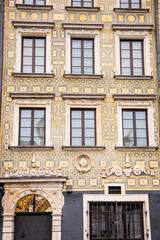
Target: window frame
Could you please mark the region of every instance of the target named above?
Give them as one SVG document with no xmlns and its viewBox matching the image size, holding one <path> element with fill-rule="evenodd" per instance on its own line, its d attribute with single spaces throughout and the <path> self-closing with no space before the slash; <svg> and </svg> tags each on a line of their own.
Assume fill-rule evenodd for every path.
<svg viewBox="0 0 160 240">
<path fill-rule="evenodd" d="M 73 6 L 72 5 L 72 0 L 67 0 L 67 6 L 73 7 Z M 89 8 L 97 7 L 97 0 L 92 0 L 93 2 L 93 6 Z M 74 7 L 75 8 L 80 8 L 78 7 Z M 83 0 L 81 0 L 81 1 L 82 1 Z M 84 8 L 84 7 L 83 6 L 83 8 Z M 85 8 L 86 8 L 86 7 L 85 6 Z"/>
<path fill-rule="evenodd" d="M 134 31 L 128 30 L 123 31 L 121 30 L 116 30 L 115 35 L 115 45 L 116 53 L 115 51 L 116 56 L 116 60 L 115 77 L 118 79 L 119 76 L 124 78 L 127 79 L 127 77 L 134 78 L 152 77 L 151 74 L 152 71 L 150 61 L 150 50 L 149 35 L 149 31 L 144 30 L 138 31 L 135 29 Z M 120 41 L 122 40 L 132 40 L 134 41 L 139 40 L 143 40 L 143 51 L 144 69 L 144 76 L 140 76 L 134 75 L 135 76 L 127 75 L 121 75 L 121 61 L 120 52 L 121 54 L 120 47 Z M 121 78 L 120 79 L 121 81 Z"/>
<path fill-rule="evenodd" d="M 123 95 L 119 96 L 120 95 L 113 95 L 115 102 L 116 100 L 117 110 L 117 142 L 115 145 L 116 149 L 119 150 L 124 150 L 126 147 L 126 151 L 129 148 L 131 152 L 132 151 L 136 150 L 138 147 L 139 151 L 140 149 L 144 150 L 144 148 L 145 147 L 140 147 L 134 146 L 132 147 L 127 147 L 123 146 L 123 137 L 122 118 L 122 111 L 128 109 L 133 110 L 131 109 L 141 110 L 145 110 L 147 111 L 147 115 L 148 137 L 148 146 L 146 147 L 145 148 L 147 151 L 147 148 L 153 151 L 155 151 L 157 148 L 157 144 L 155 140 L 154 120 L 154 110 L 153 108 L 155 97 L 154 95 L 150 95 L 146 96 L 142 95 L 138 96 L 138 95 L 131 96 L 127 95 Z"/>
<path fill-rule="evenodd" d="M 144 66 L 144 44 L 143 40 L 136 40 L 132 39 L 134 40 L 128 39 L 130 40 L 125 39 L 121 39 L 120 42 L 120 72 L 122 76 L 122 53 L 121 42 L 129 42 L 130 47 L 129 52 L 130 50 L 130 66 L 131 74 L 129 75 L 125 75 L 128 76 L 138 76 L 133 74 L 134 69 L 133 64 L 133 49 L 132 45 L 133 47 L 133 42 L 141 42 L 141 49 L 142 59 L 141 57 L 142 63 L 142 75 L 137 75 L 139 76 L 143 76 L 145 75 Z M 123 76 L 125 76 L 124 74 Z"/>
<path fill-rule="evenodd" d="M 66 31 L 66 59 L 69 61 L 66 61 L 64 71 L 66 75 L 69 74 L 69 75 L 71 74 L 72 76 L 71 69 L 71 40 L 72 38 L 79 39 L 93 39 L 94 41 L 94 74 L 88 74 L 90 75 L 84 74 L 88 77 L 89 76 L 94 77 L 94 75 L 102 76 L 101 75 L 100 56 L 100 49 L 99 34 L 99 30 L 94 30 L 94 29 L 91 31 L 87 29 L 86 29 L 82 26 L 84 28 L 80 29 L 72 29 L 74 30 L 68 29 Z M 77 74 L 78 78 L 80 75 Z M 72 74 L 75 76 L 76 76 L 76 74 Z M 82 30 L 83 29 L 83 32 Z M 82 75 L 83 77 L 83 74 Z"/>
<path fill-rule="evenodd" d="M 22 38 L 25 37 L 34 38 L 32 37 L 39 38 L 46 38 L 46 73 L 45 71 L 44 75 L 50 74 L 53 74 L 52 71 L 53 68 L 51 64 L 52 59 L 51 54 L 51 34 L 52 30 L 50 27 L 46 26 L 47 27 L 42 26 L 41 28 L 36 26 L 36 22 L 35 25 L 35 27 L 28 26 L 28 27 L 24 25 L 24 28 L 23 26 L 19 26 L 15 27 L 17 28 L 16 49 L 16 61 L 13 74 L 16 73 L 24 75 L 26 74 L 21 71 L 22 61 Z M 38 75 L 37 76 L 39 75 L 35 73 L 34 75 Z M 40 74 L 43 75 L 43 74 L 44 73 Z M 28 73 L 27 75 L 29 75 Z"/>
<path fill-rule="evenodd" d="M 73 3 L 74 0 L 71 0 L 71 7 L 85 7 L 84 4 L 84 0 L 80 0 L 81 2 L 81 6 L 74 6 Z M 92 6 L 90 6 L 91 8 L 94 7 L 94 0 L 92 0 Z"/>
<path fill-rule="evenodd" d="M 143 220 L 144 236 L 144 240 L 151 240 L 151 235 L 150 218 L 149 203 L 148 194 L 136 194 L 116 195 L 106 195 L 108 196 L 101 194 L 83 194 L 83 220 L 84 218 L 83 225 L 83 236 L 84 240 L 90 240 L 90 229 L 89 202 L 133 202 L 137 201 L 138 202 L 143 202 L 143 210 L 144 208 L 143 215 Z"/>
<path fill-rule="evenodd" d="M 35 53 L 35 40 L 38 39 L 44 39 L 44 72 L 41 72 L 43 73 L 41 74 L 46 73 L 46 37 L 27 37 L 23 36 L 22 39 L 22 48 L 21 63 L 21 72 L 24 73 L 26 72 L 23 72 L 23 59 L 24 55 L 23 57 L 24 49 L 24 39 L 31 39 L 33 40 L 32 53 L 32 72 L 28 74 L 32 74 L 32 73 L 36 74 L 35 71 L 35 56 L 36 58 Z"/>
<path fill-rule="evenodd" d="M 34 138 L 34 113 L 35 110 L 44 110 L 44 145 L 42 145 L 43 146 L 47 145 L 46 144 L 46 108 L 19 108 L 19 137 L 18 142 L 19 146 L 41 146 L 41 145 L 35 145 L 33 144 Z M 31 134 L 30 139 L 31 143 L 30 145 L 26 145 L 20 144 L 21 132 L 21 111 L 23 110 L 31 110 Z"/>
<path fill-rule="evenodd" d="M 74 111 L 78 110 L 82 112 L 82 119 L 81 117 L 82 121 L 82 145 L 79 146 L 84 147 L 89 146 L 90 148 L 90 145 L 86 145 L 84 144 L 85 140 L 84 131 L 85 130 L 84 123 L 84 111 L 94 111 L 94 129 L 95 135 L 94 139 L 95 145 L 91 145 L 91 147 L 97 146 L 96 131 L 96 109 L 88 109 L 90 108 L 83 109 L 71 108 L 70 111 L 71 111 L 70 114 L 70 146 L 75 147 L 75 145 L 72 145 L 72 140 L 73 142 L 72 137 L 72 111 Z"/>
<path fill-rule="evenodd" d="M 92 58 L 92 65 L 93 63 L 92 70 L 92 74 L 90 75 L 93 75 L 95 71 L 94 60 L 94 39 L 78 38 L 71 38 L 71 70 L 71 74 L 73 74 L 75 73 L 72 73 L 72 69 L 73 65 L 72 66 L 73 62 L 72 51 L 73 50 L 72 45 L 73 47 L 72 41 L 77 40 L 81 41 L 81 73 L 78 74 L 83 75 L 84 75 L 84 41 L 92 41 L 92 47 L 93 45 L 92 51 L 92 55 L 93 53 Z"/>
<path fill-rule="evenodd" d="M 124 109 L 123 107 L 122 112 L 122 123 L 123 139 L 123 145 L 125 148 L 124 143 L 124 128 L 123 119 L 124 121 L 123 116 L 123 112 L 126 111 L 132 111 L 133 113 L 133 133 L 134 145 L 131 147 L 140 147 L 138 146 L 137 146 L 137 142 L 136 129 L 137 129 L 135 116 L 135 112 L 142 111 L 146 112 L 145 113 L 146 127 L 146 133 L 147 145 L 145 146 L 140 146 L 143 147 L 147 147 L 149 146 L 148 131 L 148 118 L 147 109 Z"/>
<path fill-rule="evenodd" d="M 23 4 L 25 5 L 35 5 L 39 6 L 40 5 L 36 4 L 37 0 L 33 0 L 33 4 L 26 4 L 25 1 L 26 0 L 23 0 Z M 44 4 L 41 6 L 45 6 L 46 4 L 46 0 L 42 0 L 44 1 Z"/>
<path fill-rule="evenodd" d="M 144 10 L 148 10 L 147 7 L 147 5 L 146 0 L 140 0 L 141 2 L 141 8 L 135 9 L 139 11 L 140 11 L 144 9 Z M 122 9 L 123 12 L 124 8 L 121 8 L 120 5 L 120 0 L 116 0 L 115 8 L 113 9 Z M 136 10 L 132 8 L 131 8 L 127 8 L 127 10 L 133 10 L 131 9 Z"/>
<path fill-rule="evenodd" d="M 131 7 L 132 3 L 132 1 L 135 1 L 133 0 L 128 0 L 129 8 L 122 8 L 121 5 L 121 1 L 123 0 L 120 0 L 120 8 L 123 9 L 135 9 L 133 8 Z M 139 3 L 140 7 L 139 8 L 135 8 L 137 9 L 141 9 L 142 7 L 142 2 L 143 1 L 139 0 Z"/>
<path fill-rule="evenodd" d="M 69 150 L 75 148 L 76 150 L 76 147 L 71 147 L 70 144 L 71 140 L 70 142 L 70 118 L 71 120 L 70 114 L 71 110 L 69 109 L 95 109 L 96 111 L 96 144 L 98 144 L 94 147 L 88 147 L 86 148 L 82 146 L 82 147 L 78 148 L 84 150 L 88 148 L 95 150 L 94 149 L 101 148 L 98 150 L 103 150 L 104 148 L 104 144 L 102 140 L 102 103 L 105 97 L 105 95 L 99 95 L 90 97 L 90 96 L 86 94 L 86 95 L 64 94 L 64 96 L 62 93 L 62 98 L 64 99 L 65 107 L 65 128 L 64 130 L 65 134 L 62 148 L 66 150 Z"/>
<path fill-rule="evenodd" d="M 19 113 L 20 115 L 20 108 L 35 108 L 40 109 L 44 108 L 45 110 L 46 119 L 45 122 L 45 146 L 33 146 L 35 145 L 31 146 L 35 148 L 38 147 L 52 147 L 52 142 L 51 137 L 52 139 L 52 133 L 53 129 L 51 127 L 51 111 L 52 101 L 51 99 L 55 96 L 42 96 L 44 95 L 37 97 L 31 94 L 29 97 L 27 95 L 26 98 L 23 96 L 17 96 L 13 94 L 13 108 L 14 106 L 13 115 L 13 134 L 10 146 L 15 148 L 16 147 L 22 147 L 20 148 L 26 147 L 24 146 L 19 146 L 19 133 L 20 121 L 19 123 L 20 118 Z M 28 146 L 28 145 L 26 146 L 27 148 Z"/>
</svg>

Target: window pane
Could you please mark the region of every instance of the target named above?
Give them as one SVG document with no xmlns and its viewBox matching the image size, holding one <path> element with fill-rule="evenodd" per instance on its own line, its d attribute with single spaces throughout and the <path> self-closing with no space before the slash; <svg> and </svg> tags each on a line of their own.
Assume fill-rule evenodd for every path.
<svg viewBox="0 0 160 240">
<path fill-rule="evenodd" d="M 133 119 L 133 112 L 131 111 L 123 111 L 123 119 Z"/>
<path fill-rule="evenodd" d="M 23 57 L 23 65 L 28 65 L 32 66 L 32 57 Z"/>
<path fill-rule="evenodd" d="M 34 137 L 36 137 L 43 138 L 44 136 L 44 127 L 37 127 L 35 128 L 34 129 Z"/>
<path fill-rule="evenodd" d="M 85 146 L 95 146 L 95 138 L 85 138 Z"/>
<path fill-rule="evenodd" d="M 91 58 L 84 58 L 84 66 L 91 66 L 92 68 L 93 64 L 93 59 Z"/>
<path fill-rule="evenodd" d="M 139 76 L 143 75 L 142 68 L 134 68 L 133 71 L 133 75 L 135 75 Z"/>
<path fill-rule="evenodd" d="M 121 53 L 121 57 L 124 58 L 129 58 L 130 60 L 130 51 L 128 50 L 123 50 Z"/>
<path fill-rule="evenodd" d="M 44 48 L 36 48 L 35 51 L 35 55 L 38 56 L 44 56 Z"/>
<path fill-rule="evenodd" d="M 80 67 L 81 65 L 81 58 L 72 58 L 72 65 L 73 67 L 77 66 Z"/>
<path fill-rule="evenodd" d="M 81 74 L 81 67 L 72 67 L 72 74 Z"/>
<path fill-rule="evenodd" d="M 80 138 L 72 138 L 72 146 L 82 146 L 82 139 Z"/>
<path fill-rule="evenodd" d="M 133 128 L 133 121 L 131 120 L 123 120 L 123 127 L 126 128 Z"/>
<path fill-rule="evenodd" d="M 91 48 L 92 50 L 93 46 L 93 41 L 91 40 L 84 40 L 84 48 Z"/>
<path fill-rule="evenodd" d="M 136 128 L 146 128 L 146 120 L 136 120 Z"/>
<path fill-rule="evenodd" d="M 42 66 L 35 66 L 35 73 L 44 73 L 44 66 L 40 67 Z"/>
<path fill-rule="evenodd" d="M 36 5 L 44 5 L 44 1 L 43 0 L 39 1 L 41 0 L 36 0 Z"/>
<path fill-rule="evenodd" d="M 32 66 L 23 66 L 23 73 L 32 73 Z"/>
<path fill-rule="evenodd" d="M 130 68 L 130 59 L 122 59 L 122 68 Z"/>
<path fill-rule="evenodd" d="M 29 4 L 33 5 L 33 0 L 25 0 L 24 4 L 28 4 L 29 6 Z"/>
<path fill-rule="evenodd" d="M 133 130 L 134 129 L 124 129 L 123 134 L 124 134 L 123 141 L 124 142 L 124 146 L 133 146 L 134 145 Z"/>
<path fill-rule="evenodd" d="M 25 136 L 30 137 L 31 135 L 31 128 L 21 128 L 21 136 L 24 137 Z"/>
<path fill-rule="evenodd" d="M 20 145 L 31 145 L 31 141 L 30 137 L 21 137 L 20 140 Z"/>
<path fill-rule="evenodd" d="M 92 7 L 92 3 L 88 2 L 85 2 L 84 5 L 84 7 Z"/>
<path fill-rule="evenodd" d="M 130 43 L 126 41 L 121 41 L 121 49 L 130 49 Z"/>
<path fill-rule="evenodd" d="M 32 48 L 27 47 L 26 49 L 26 46 L 23 50 L 23 56 L 32 56 Z"/>
<path fill-rule="evenodd" d="M 137 141 L 137 146 L 147 146 L 147 139 L 146 138 L 142 139 L 144 138 L 138 138 Z"/>
<path fill-rule="evenodd" d="M 80 120 L 76 119 L 78 120 L 72 119 L 72 127 L 81 127 L 82 123 L 81 118 Z"/>
<path fill-rule="evenodd" d="M 131 69 L 129 68 L 122 68 L 122 75 L 131 75 Z"/>
<path fill-rule="evenodd" d="M 44 110 L 34 110 L 34 117 L 37 118 L 44 118 Z"/>
<path fill-rule="evenodd" d="M 33 145 L 36 146 L 44 146 L 44 138 L 36 137 L 34 137 L 34 140 Z"/>
<path fill-rule="evenodd" d="M 84 120 L 85 126 L 85 128 L 91 127 L 89 128 L 94 128 L 95 121 L 93 120 Z"/>
<path fill-rule="evenodd" d="M 95 129 L 85 129 L 85 137 L 95 137 Z"/>
<path fill-rule="evenodd" d="M 81 7 L 81 2 L 79 1 L 74 0 L 73 4 L 72 5 L 72 6 L 77 7 Z"/>
<path fill-rule="evenodd" d="M 35 65 L 44 65 L 44 57 L 35 57 Z"/>
<path fill-rule="evenodd" d="M 137 59 L 133 59 L 133 67 L 136 67 L 134 68 L 139 67 L 137 68 L 142 68 L 142 60 L 140 59 L 141 60 Z"/>
<path fill-rule="evenodd" d="M 33 43 L 33 39 L 25 38 L 23 40 L 23 44 L 24 48 L 26 45 L 28 47 L 32 47 Z"/>
<path fill-rule="evenodd" d="M 82 111 L 77 111 L 79 110 L 75 111 L 76 110 L 72 111 L 72 118 L 81 118 L 82 116 Z"/>
<path fill-rule="evenodd" d="M 31 118 L 31 110 L 21 110 L 21 118 Z"/>
<path fill-rule="evenodd" d="M 142 58 L 142 51 L 136 50 L 134 50 L 133 53 L 133 58 Z"/>
<path fill-rule="evenodd" d="M 136 133 L 137 139 L 138 137 L 142 138 L 146 138 L 146 129 L 136 129 Z"/>
<path fill-rule="evenodd" d="M 44 127 L 44 119 L 43 118 L 41 119 L 34 119 L 34 127 Z"/>
<path fill-rule="evenodd" d="M 72 49 L 72 57 L 78 57 L 76 58 L 81 57 L 81 49 Z"/>
<path fill-rule="evenodd" d="M 93 67 L 84 67 L 84 74 L 93 74 Z"/>
<path fill-rule="evenodd" d="M 84 53 L 84 57 L 93 57 L 93 50 L 91 49 L 85 49 Z"/>
<path fill-rule="evenodd" d="M 38 47 L 44 47 L 45 41 L 45 39 L 35 39 L 35 46 Z"/>
<path fill-rule="evenodd" d="M 94 118 L 94 111 L 84 111 L 84 117 L 87 118 Z"/>
<path fill-rule="evenodd" d="M 31 127 L 31 119 L 21 119 L 21 127 Z"/>
<path fill-rule="evenodd" d="M 72 49 L 76 48 L 81 49 L 81 40 L 72 40 Z"/>
<path fill-rule="evenodd" d="M 82 137 L 82 130 L 80 129 L 72 129 L 72 137 Z"/>
<path fill-rule="evenodd" d="M 136 113 L 135 111 L 136 119 L 146 119 L 146 112 L 142 111 L 137 111 Z"/>
</svg>

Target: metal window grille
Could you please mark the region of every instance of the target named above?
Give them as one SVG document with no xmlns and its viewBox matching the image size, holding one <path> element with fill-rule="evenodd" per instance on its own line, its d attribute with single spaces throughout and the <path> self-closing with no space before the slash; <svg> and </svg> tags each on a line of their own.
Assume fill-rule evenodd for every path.
<svg viewBox="0 0 160 240">
<path fill-rule="evenodd" d="M 119 186 L 109 186 L 108 189 L 109 194 L 121 194 L 121 187 Z"/>
<path fill-rule="evenodd" d="M 143 217 L 143 202 L 91 202 L 89 203 L 90 225 L 90 240 L 127 240 L 144 240 Z"/>
</svg>

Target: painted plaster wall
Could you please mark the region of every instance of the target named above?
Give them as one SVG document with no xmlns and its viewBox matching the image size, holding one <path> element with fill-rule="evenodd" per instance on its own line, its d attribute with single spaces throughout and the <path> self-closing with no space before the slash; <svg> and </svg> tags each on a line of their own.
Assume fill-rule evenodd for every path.
<svg viewBox="0 0 160 240">
<path fill-rule="evenodd" d="M 146 6 L 150 11 L 147 13 L 116 13 L 112 10 L 117 2 L 113 0 L 105 1 L 107 0 L 96 1 L 101 10 L 97 13 L 77 12 L 69 12 L 64 9 L 68 2 L 64 0 L 59 0 L 51 1 L 52 10 L 22 10 L 16 9 L 16 0 L 5 0 L 5 24 L 4 67 L 4 74 L 2 114 L 1 167 L 1 176 L 3 176 L 5 169 L 12 171 L 20 167 L 30 167 L 33 156 L 33 151 L 11 150 L 7 147 L 11 144 L 13 136 L 13 119 L 14 111 L 13 100 L 8 93 L 55 93 L 55 98 L 51 103 L 51 141 L 55 150 L 41 151 L 35 150 L 35 157 L 37 165 L 57 168 L 61 166 L 64 176 L 68 176 L 68 184 L 73 184 L 73 190 L 103 190 L 103 182 L 125 182 L 127 190 L 142 190 L 146 189 L 159 190 L 160 188 L 159 182 L 160 178 L 159 165 L 159 151 L 149 152 L 129 152 L 129 159 L 132 165 L 138 164 L 147 168 L 154 165 L 156 173 L 154 178 L 146 175 L 126 177 L 127 176 L 115 177 L 114 175 L 102 180 L 101 175 L 102 168 L 110 168 L 118 165 L 123 167 L 126 156 L 126 152 L 119 152 L 114 148 L 117 141 L 117 127 L 116 104 L 112 96 L 114 94 L 157 94 L 156 46 L 155 41 L 155 28 L 149 33 L 150 53 L 150 59 L 153 79 L 149 80 L 116 80 L 114 77 L 116 49 L 115 48 L 115 33 L 111 27 L 112 23 L 141 24 L 154 24 L 154 0 L 146 0 Z M 105 150 L 101 151 L 89 151 L 85 152 L 90 158 L 92 162 L 92 169 L 87 173 L 80 173 L 75 168 L 75 161 L 78 156 L 85 153 L 82 151 L 65 151 L 61 149 L 65 136 L 65 103 L 60 95 L 65 93 L 82 94 L 106 94 L 106 98 L 102 103 L 102 140 L 105 146 Z M 12 76 L 16 62 L 16 45 L 17 31 L 12 24 L 12 21 L 54 22 L 55 26 L 51 34 L 51 66 L 55 74 L 55 78 L 25 78 L 21 77 L 19 78 Z M 66 35 L 65 31 L 62 27 L 62 23 L 101 23 L 105 25 L 99 33 L 100 49 L 99 55 L 100 59 L 100 67 L 103 75 L 103 79 L 68 79 L 63 77 L 65 65 L 69 59 L 66 59 Z M 158 105 L 157 100 L 153 102 L 154 118 L 154 131 L 155 141 L 159 146 L 158 131 Z"/>
</svg>

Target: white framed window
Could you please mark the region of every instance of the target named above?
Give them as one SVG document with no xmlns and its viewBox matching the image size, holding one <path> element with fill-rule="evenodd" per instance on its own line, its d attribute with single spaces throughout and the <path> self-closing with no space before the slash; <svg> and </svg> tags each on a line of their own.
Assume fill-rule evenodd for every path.
<svg viewBox="0 0 160 240">
<path fill-rule="evenodd" d="M 140 0 L 136 2 L 137 3 L 139 4 L 135 4 L 135 1 L 133 0 L 124 0 L 126 1 L 122 0 L 116 0 L 116 3 L 115 8 L 121 8 L 123 4 L 124 6 L 124 8 L 131 8 L 129 7 L 136 8 L 145 8 L 147 7 L 146 2 L 146 0 Z"/>
<path fill-rule="evenodd" d="M 125 190 L 125 183 L 104 183 L 104 194 L 108 195 L 113 194 L 119 194 L 124 195 L 126 193 Z"/>
<path fill-rule="evenodd" d="M 54 26 L 54 22 L 53 24 L 47 24 L 43 23 L 39 24 L 40 23 L 35 23 L 29 22 L 31 23 L 17 22 L 13 22 L 13 24 L 17 30 L 16 50 L 16 63 L 15 65 L 13 74 L 16 73 L 23 73 L 21 72 L 22 66 L 22 54 L 23 38 L 41 38 L 45 39 L 45 59 L 46 63 L 45 74 L 54 74 L 52 73 L 51 58 L 51 30 Z"/>
<path fill-rule="evenodd" d="M 114 99 L 116 100 L 117 108 L 117 139 L 116 148 L 121 147 L 129 147 L 134 149 L 134 147 L 147 147 L 152 148 L 153 148 L 154 151 L 157 147 L 157 145 L 155 141 L 154 130 L 154 121 L 153 117 L 154 117 L 153 103 L 155 99 L 155 96 L 133 96 L 121 95 L 123 96 L 118 95 L 114 95 Z M 133 125 L 133 120 L 131 115 L 134 115 L 132 114 L 128 115 L 130 119 L 129 120 L 129 124 L 128 122 L 124 124 L 124 121 L 128 121 L 128 118 L 123 118 L 123 111 L 127 111 L 126 110 L 130 111 L 130 113 L 134 112 L 138 112 L 138 117 L 140 114 L 141 116 L 136 118 L 134 121 L 137 121 L 137 127 L 135 127 L 134 131 L 137 132 L 136 139 L 137 137 L 137 145 L 135 146 L 134 141 L 134 132 L 132 135 L 132 127 L 127 127 L 127 124 L 132 125 Z M 124 130 L 128 131 L 128 129 L 130 130 L 128 133 L 131 140 L 132 144 L 126 145 L 124 142 Z M 138 134 L 139 129 L 144 135 L 147 131 L 147 137 L 145 134 L 144 139 L 139 139 Z M 148 141 L 148 145 L 147 143 L 146 141 Z M 143 142 L 145 143 L 143 146 Z M 143 119 L 142 117 L 143 114 Z M 146 126 L 145 124 L 146 121 Z"/>
<path fill-rule="evenodd" d="M 116 30 L 115 35 L 115 42 L 116 56 L 116 60 L 115 77 L 120 80 L 120 79 L 128 77 L 134 78 L 138 77 L 139 80 L 142 77 L 144 77 L 144 79 L 150 79 L 152 77 L 151 74 L 152 71 L 150 63 L 150 52 L 149 35 L 149 31 L 143 31 L 143 25 L 141 31 L 136 31 L 136 29 L 133 30 L 135 31 L 130 31 L 129 29 L 126 31 L 120 31 L 120 28 L 122 27 L 123 29 L 123 26 L 115 26 L 115 27 L 112 28 Z M 141 61 L 143 65 L 143 74 L 139 75 L 138 74 L 133 76 L 134 72 L 131 76 L 131 73 L 134 71 L 130 71 L 132 72 L 126 76 L 124 75 L 122 75 L 121 64 L 121 55 L 121 50 L 122 52 L 121 45 L 122 40 L 124 43 L 124 40 L 131 41 L 136 43 L 136 41 L 142 42 L 143 47 L 142 52 Z M 130 27 L 129 25 L 128 28 Z M 133 49 L 132 52 L 134 51 Z M 129 57 L 130 59 L 130 54 Z"/>
<path fill-rule="evenodd" d="M 80 1 L 82 0 L 78 1 L 80 0 L 77 1 L 73 0 L 68 0 L 67 2 L 67 6 L 80 7 L 97 7 L 97 0 L 86 0 Z"/>
<path fill-rule="evenodd" d="M 16 0 L 16 4 L 22 4 L 26 5 L 24 4 L 33 5 L 34 4 L 34 0 L 27 0 L 26 2 L 26 4 L 24 0 Z M 42 1 L 38 0 L 36 1 L 36 5 L 42 5 L 43 2 L 44 4 L 45 5 L 50 5 L 51 1 L 50 3 L 50 0 L 46 0 Z"/>
<path fill-rule="evenodd" d="M 102 139 L 102 121 L 101 117 L 102 107 L 102 100 L 103 100 L 105 96 L 100 96 L 100 95 L 89 97 L 91 96 L 83 95 L 85 96 L 77 95 L 64 95 L 62 96 L 65 101 L 65 138 L 63 144 L 63 148 L 70 147 L 74 148 L 79 147 L 83 149 L 86 147 L 99 147 L 101 151 L 102 150 L 104 149 Z M 82 129 L 83 125 L 81 129 L 76 130 L 77 134 L 81 134 L 75 138 L 73 138 L 74 131 L 76 126 L 78 126 L 76 122 L 77 121 L 84 121 L 87 125 L 89 120 L 93 126 L 90 125 L 90 130 L 87 126 Z M 77 114 L 73 119 L 73 115 L 72 112 L 77 109 L 76 113 L 83 115 L 83 120 L 81 117 L 77 117 Z M 88 134 L 93 134 L 93 136 L 89 135 L 90 137 L 88 140 L 85 136 L 86 136 L 85 132 L 91 131 L 92 132 Z M 89 119 L 85 119 L 85 113 L 89 114 Z M 82 137 L 83 134 L 80 132 L 84 130 L 84 135 L 85 135 L 83 140 Z M 73 144 L 75 141 L 79 143 L 81 144 Z M 89 139 L 90 144 L 87 144 Z M 84 139 L 84 144 L 81 143 Z M 85 145 L 85 141 L 87 141 L 87 142 Z M 74 124 L 74 128 L 72 124 Z"/>
<path fill-rule="evenodd" d="M 123 235 L 127 235 L 129 239 L 132 235 L 132 239 L 137 239 L 151 240 L 150 220 L 149 205 L 148 194 L 133 194 L 119 195 L 113 196 L 113 195 L 91 194 L 83 194 L 83 208 L 84 230 L 84 240 L 101 239 L 125 239 Z M 123 224 L 126 224 L 127 229 L 123 228 Z M 133 216 L 134 213 L 135 219 L 128 216 Z"/>
<path fill-rule="evenodd" d="M 100 51 L 99 34 L 99 30 L 101 30 L 103 26 L 102 24 L 95 24 L 85 25 L 85 26 L 81 24 L 63 24 L 63 28 L 66 29 L 66 63 L 64 71 L 65 71 L 65 75 L 70 74 L 72 75 L 72 66 L 71 68 L 72 56 L 71 58 L 72 49 L 71 40 L 73 39 L 77 40 L 80 39 L 82 40 L 89 39 L 93 40 L 93 54 L 94 58 L 93 69 L 94 74 L 91 74 L 92 76 L 97 75 L 101 76 L 100 57 Z M 79 74 L 82 75 L 84 75 L 84 73 Z M 78 74 L 77 74 L 78 76 L 80 75 Z"/>
<path fill-rule="evenodd" d="M 36 96 L 31 94 L 28 99 L 28 95 L 24 96 L 15 94 L 10 94 L 13 99 L 14 114 L 13 119 L 13 134 L 12 141 L 10 145 L 12 147 L 17 147 L 19 146 L 20 141 L 20 137 L 22 137 L 22 143 L 24 137 L 26 133 L 20 135 L 20 128 L 25 131 L 25 126 L 28 127 L 28 131 L 34 130 L 33 131 L 33 136 L 31 137 L 31 134 L 26 134 L 35 141 L 35 144 L 30 144 L 34 147 L 43 145 L 48 147 L 52 147 L 51 134 L 52 134 L 51 121 L 51 98 L 53 98 L 53 95 L 51 96 L 44 95 L 36 97 Z M 24 141 L 24 143 L 20 144 L 23 147 L 28 146 L 28 142 L 26 145 Z M 34 113 L 33 122 L 33 124 L 31 124 L 31 115 L 33 116 Z M 42 114 L 44 115 L 45 112 L 45 119 L 40 119 Z M 44 144 L 37 142 L 41 140 Z M 42 136 L 38 139 L 39 134 L 43 136 Z M 36 128 L 36 127 L 39 127 L 38 132 Z M 21 115 L 19 114 L 23 114 L 23 116 Z M 44 136 L 44 132 L 45 132 L 45 136 Z M 27 110 L 29 111 L 24 111 Z M 39 115 L 40 117 L 37 116 Z M 23 125 L 22 123 L 23 120 Z"/>
</svg>

